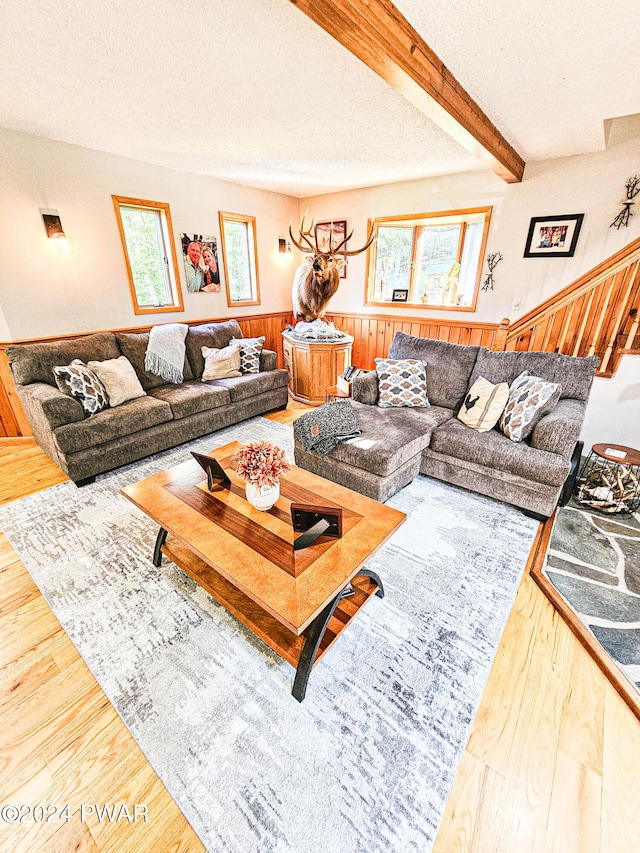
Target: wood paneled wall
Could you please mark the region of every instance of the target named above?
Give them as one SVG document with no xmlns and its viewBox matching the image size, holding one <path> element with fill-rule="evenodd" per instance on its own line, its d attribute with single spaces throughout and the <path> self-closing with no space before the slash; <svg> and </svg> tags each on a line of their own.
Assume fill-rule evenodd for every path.
<svg viewBox="0 0 640 853">
<path fill-rule="evenodd" d="M 326 319 L 334 321 L 336 327 L 354 336 L 353 355 L 353 364 L 361 368 L 370 369 L 375 368 L 374 359 L 378 357 L 386 357 L 396 332 L 401 331 L 417 337 L 425 337 L 461 344 L 481 345 L 493 349 L 503 349 L 508 329 L 508 320 L 503 320 L 501 324 L 469 321 L 451 321 L 418 317 L 402 317 L 376 314 L 364 315 L 332 312 L 327 314 Z"/>
</svg>

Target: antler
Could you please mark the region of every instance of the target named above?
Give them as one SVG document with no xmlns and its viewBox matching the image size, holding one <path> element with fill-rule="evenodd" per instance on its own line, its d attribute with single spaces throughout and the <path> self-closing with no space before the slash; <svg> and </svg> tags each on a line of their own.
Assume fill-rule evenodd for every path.
<svg viewBox="0 0 640 853">
<path fill-rule="evenodd" d="M 360 248 L 356 250 L 347 251 L 345 250 L 341 253 L 345 256 L 352 256 L 361 253 L 367 249 L 371 245 L 374 240 L 376 236 L 375 225 L 375 221 L 372 220 L 369 234 L 367 240 L 364 245 Z M 350 238 L 351 234 L 343 241 L 344 243 Z"/>
<path fill-rule="evenodd" d="M 313 220 L 309 231 L 304 232 L 304 224 L 306 215 L 305 211 L 299 230 L 300 238 L 306 242 L 306 246 L 298 242 L 294 237 L 292 231 L 292 220 L 290 221 L 289 232 L 290 237 L 295 246 L 301 251 L 305 253 L 309 252 L 318 253 L 317 242 L 316 238 L 316 247 L 312 244 L 309 238 L 311 235 L 311 228 L 313 228 Z"/>
</svg>

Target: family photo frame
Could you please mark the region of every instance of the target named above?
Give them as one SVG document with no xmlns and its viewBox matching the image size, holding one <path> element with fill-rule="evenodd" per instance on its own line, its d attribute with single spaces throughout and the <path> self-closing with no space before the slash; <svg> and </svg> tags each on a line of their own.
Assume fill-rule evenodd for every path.
<svg viewBox="0 0 640 853">
<path fill-rule="evenodd" d="M 572 257 L 575 251 L 583 219 L 585 214 L 566 215 L 539 217 L 535 217 L 531 219 L 525 248 L 524 257 Z"/>
</svg>

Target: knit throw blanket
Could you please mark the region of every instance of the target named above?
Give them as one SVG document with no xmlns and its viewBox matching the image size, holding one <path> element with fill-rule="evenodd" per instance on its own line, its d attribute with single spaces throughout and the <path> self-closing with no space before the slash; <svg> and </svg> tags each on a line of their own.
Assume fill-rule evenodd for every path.
<svg viewBox="0 0 640 853">
<path fill-rule="evenodd" d="M 169 383 L 178 384 L 183 381 L 183 373 L 185 354 L 185 341 L 189 326 L 185 324 L 168 324 L 151 327 L 144 365 L 146 370 L 159 376 Z"/>
<path fill-rule="evenodd" d="M 340 442 L 360 435 L 362 431 L 349 401 L 337 401 L 324 405 L 305 414 L 293 421 L 294 434 L 302 449 L 306 451 L 312 450 L 322 456 L 328 455 Z"/>
</svg>

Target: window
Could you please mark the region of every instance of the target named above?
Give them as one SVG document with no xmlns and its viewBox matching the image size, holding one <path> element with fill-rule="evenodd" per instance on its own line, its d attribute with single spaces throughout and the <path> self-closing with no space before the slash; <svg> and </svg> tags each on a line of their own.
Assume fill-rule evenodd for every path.
<svg viewBox="0 0 640 853">
<path fill-rule="evenodd" d="M 257 259 L 257 248 L 255 218 L 238 214 L 220 212 L 219 217 L 228 306 L 243 304 L 260 304 L 260 298 Z"/>
<path fill-rule="evenodd" d="M 116 196 L 112 196 L 123 247 L 134 308 L 134 313 L 139 314 L 175 311 L 183 311 L 183 306 L 176 257 L 172 235 L 172 228 L 169 204 Z"/>
<path fill-rule="evenodd" d="M 376 219 L 377 239 L 368 252 L 366 304 L 407 304 L 467 311 L 475 310 L 491 211 L 491 207 L 381 218 Z"/>
</svg>

